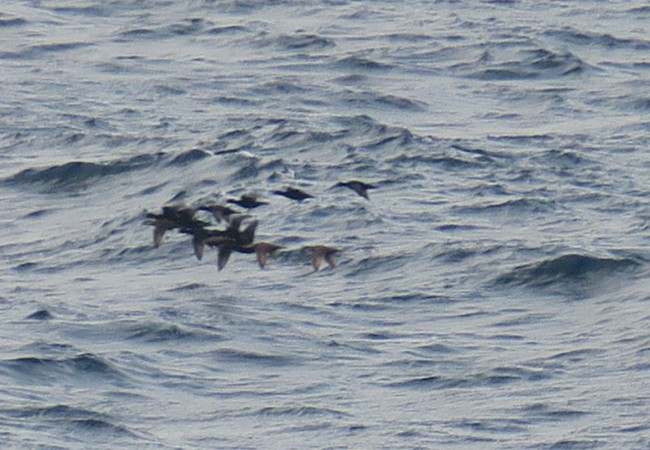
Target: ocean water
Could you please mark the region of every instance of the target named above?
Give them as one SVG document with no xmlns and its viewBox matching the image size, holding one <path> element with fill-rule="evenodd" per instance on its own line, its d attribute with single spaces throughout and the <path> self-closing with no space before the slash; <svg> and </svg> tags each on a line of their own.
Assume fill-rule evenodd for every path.
<svg viewBox="0 0 650 450">
<path fill-rule="evenodd" d="M 650 449 L 650 184 L 650 10 L 643 1 L 407 1 L 8 0 L 0 7 L 0 256 L 0 440 L 2 448 L 59 449 L 258 449 L 353 448 Z M 221 202 L 251 191 L 270 203 L 251 212 L 259 222 L 257 238 L 286 247 L 261 271 L 251 255 L 235 254 L 223 271 L 217 271 L 215 250 L 196 260 L 188 237 L 171 231 L 157 250 L 144 214 L 168 204 Z M 317 243 L 339 247 L 338 267 L 314 272 L 300 247 Z M 376 184 L 369 201 L 333 184 L 352 178 Z M 288 185 L 303 188 L 316 197 L 299 204 L 271 193 Z"/>
</svg>

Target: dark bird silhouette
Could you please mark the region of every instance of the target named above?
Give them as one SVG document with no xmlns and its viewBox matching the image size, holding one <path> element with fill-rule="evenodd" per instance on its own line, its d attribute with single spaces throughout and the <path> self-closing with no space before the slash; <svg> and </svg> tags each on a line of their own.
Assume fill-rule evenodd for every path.
<svg viewBox="0 0 650 450">
<path fill-rule="evenodd" d="M 178 227 L 178 225 L 172 221 L 169 220 L 162 217 L 156 218 L 151 218 L 148 213 L 147 217 L 150 217 L 150 220 L 145 220 L 145 224 L 154 226 L 153 235 L 153 239 L 154 247 L 158 248 L 162 242 L 164 235 L 167 231 Z"/>
<path fill-rule="evenodd" d="M 335 187 L 341 186 L 346 187 L 352 190 L 362 197 L 369 201 L 368 190 L 371 189 L 375 189 L 377 186 L 363 182 L 355 180 L 343 182 L 338 182 Z"/>
<path fill-rule="evenodd" d="M 328 264 L 331 269 L 336 266 L 334 255 L 340 251 L 335 248 L 322 245 L 315 245 L 313 246 L 306 246 L 302 249 L 311 253 L 311 260 L 314 271 L 318 271 L 320 267 L 323 260 L 324 259 Z"/>
<path fill-rule="evenodd" d="M 255 195 L 249 194 L 244 194 L 238 199 L 228 199 L 227 202 L 230 203 L 235 204 L 239 206 L 248 209 L 252 209 L 264 205 L 268 204 L 268 202 L 259 201 Z"/>
<path fill-rule="evenodd" d="M 301 202 L 302 201 L 310 198 L 314 198 L 314 196 L 300 189 L 292 187 L 287 187 L 284 191 L 278 190 L 273 191 L 274 194 L 283 196 L 289 199 L 294 200 Z"/>
<path fill-rule="evenodd" d="M 208 223 L 195 218 L 196 211 L 192 208 L 181 205 L 172 205 L 168 206 L 163 206 L 161 214 L 151 213 L 147 213 L 145 224 L 154 226 L 153 237 L 155 249 L 159 247 L 166 231 L 174 229 L 187 230 L 198 230 L 207 225 Z"/>
<path fill-rule="evenodd" d="M 258 264 L 263 270 L 266 266 L 269 257 L 274 257 L 278 250 L 279 250 L 285 247 L 277 245 L 271 243 L 262 242 L 253 244 L 255 251 Z"/>
<path fill-rule="evenodd" d="M 255 233 L 258 224 L 257 220 L 250 222 L 246 228 L 237 234 L 235 238 L 237 245 L 248 245 L 252 244 L 254 239 Z M 229 233 L 230 228 L 225 231 Z"/>
<path fill-rule="evenodd" d="M 198 210 L 207 211 L 211 213 L 214 217 L 218 224 L 222 222 L 222 221 L 229 222 L 232 215 L 238 212 L 229 207 L 224 205 L 218 204 L 209 204 L 207 205 L 203 205 L 198 208 Z"/>
<path fill-rule="evenodd" d="M 225 230 L 211 233 L 211 235 L 201 239 L 201 246 L 206 245 L 218 247 L 218 263 L 217 261 L 218 270 L 222 270 L 225 267 L 232 252 L 236 251 L 244 253 L 253 253 L 255 250 L 253 244 L 255 232 L 258 222 L 254 221 L 250 222 L 241 232 L 239 229 L 243 220 L 249 216 L 240 215 L 232 217 L 229 227 Z"/>
<path fill-rule="evenodd" d="M 245 245 L 233 246 L 226 244 L 221 247 L 220 248 L 218 260 L 218 269 L 221 270 L 225 266 L 232 251 L 247 254 L 255 253 L 258 265 L 263 269 L 266 267 L 269 257 L 274 257 L 277 251 L 283 247 L 275 244 L 264 242 Z"/>
<path fill-rule="evenodd" d="M 247 215 L 231 215 L 229 224 L 227 228 L 223 230 L 217 229 L 210 229 L 202 227 L 184 228 L 179 229 L 181 233 L 189 234 L 193 237 L 192 241 L 195 255 L 200 261 L 203 257 L 205 245 L 214 247 L 247 245 L 252 244 L 256 227 L 258 223 L 257 221 L 251 222 L 244 230 L 240 230 L 241 223 L 250 216 Z"/>
<path fill-rule="evenodd" d="M 192 241 L 194 252 L 198 260 L 201 260 L 203 256 L 206 243 L 214 246 L 219 239 L 226 240 L 230 240 L 231 238 L 226 237 L 226 230 L 222 230 L 201 228 L 196 228 L 194 229 L 181 229 L 180 232 L 192 235 Z"/>
</svg>

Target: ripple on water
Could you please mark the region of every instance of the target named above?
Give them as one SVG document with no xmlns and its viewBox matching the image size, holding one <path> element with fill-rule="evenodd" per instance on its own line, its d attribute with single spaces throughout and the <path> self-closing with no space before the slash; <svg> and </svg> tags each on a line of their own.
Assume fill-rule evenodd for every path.
<svg viewBox="0 0 650 450">
<path fill-rule="evenodd" d="M 45 383 L 77 383 L 82 381 L 86 383 L 97 384 L 108 383 L 120 385 L 127 381 L 128 377 L 109 361 L 91 353 L 83 353 L 65 357 L 49 357 L 27 356 L 0 360 L 0 370 L 7 375 L 13 377 L 19 384 L 30 383 L 38 384 Z"/>
<path fill-rule="evenodd" d="M 111 415 L 80 407 L 63 404 L 53 404 L 46 406 L 41 405 L 16 408 L 7 408 L 0 411 L 3 416 L 10 418 L 15 418 L 30 423 L 39 428 L 49 428 L 59 433 L 65 433 L 68 437 L 73 434 L 77 439 L 90 440 L 94 442 L 110 440 L 112 441 L 124 439 L 132 442 L 141 438 L 137 432 L 120 423 L 119 419 Z"/>
</svg>

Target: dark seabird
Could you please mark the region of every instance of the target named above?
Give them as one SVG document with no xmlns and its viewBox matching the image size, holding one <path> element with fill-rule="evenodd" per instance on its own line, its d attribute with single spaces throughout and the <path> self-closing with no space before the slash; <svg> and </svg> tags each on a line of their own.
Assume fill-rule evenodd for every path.
<svg viewBox="0 0 650 450">
<path fill-rule="evenodd" d="M 259 222 L 255 221 L 251 222 L 245 229 L 240 231 L 241 222 L 249 217 L 248 215 L 232 215 L 228 226 L 225 230 L 213 229 L 208 229 L 203 227 L 183 228 L 179 229 L 181 233 L 190 234 L 194 237 L 192 241 L 194 250 L 197 259 L 201 260 L 204 252 L 205 245 L 216 247 L 227 246 L 249 245 L 253 242 L 255 230 Z"/>
<path fill-rule="evenodd" d="M 234 240 L 239 245 L 248 245 L 252 244 L 254 239 L 255 233 L 258 223 L 259 222 L 255 220 L 249 223 L 244 230 L 240 231 L 239 230 L 242 218 L 245 218 L 249 216 L 238 216 L 232 221 L 230 226 L 225 230 L 226 236 Z"/>
<path fill-rule="evenodd" d="M 224 205 L 216 204 L 209 204 L 207 205 L 203 205 L 198 208 L 198 210 L 209 211 L 214 217 L 218 224 L 223 221 L 228 222 L 230 221 L 230 216 L 238 212 L 229 207 Z"/>
<path fill-rule="evenodd" d="M 232 252 L 232 247 L 224 245 L 219 247 L 218 256 L 218 261 L 217 263 L 218 271 L 220 271 L 225 267 Z"/>
<path fill-rule="evenodd" d="M 173 229 L 190 230 L 198 230 L 209 223 L 194 218 L 196 211 L 192 208 L 180 205 L 173 205 L 162 207 L 162 214 L 147 213 L 145 224 L 154 226 L 153 238 L 155 248 L 159 247 L 166 231 Z"/>
<path fill-rule="evenodd" d="M 175 228 L 179 228 L 177 224 L 167 219 L 161 218 L 154 219 L 145 221 L 145 224 L 154 226 L 153 237 L 154 247 L 157 248 L 159 247 L 166 232 L 167 231 Z"/>
<path fill-rule="evenodd" d="M 239 230 L 241 223 L 247 216 L 236 216 L 231 219 L 230 225 L 226 230 L 213 232 L 211 235 L 201 239 L 201 246 L 206 245 L 218 247 L 218 270 L 222 270 L 225 266 L 232 252 L 236 251 L 244 253 L 252 253 L 256 251 L 253 243 L 255 232 L 258 222 L 254 221 L 247 225 L 243 230 Z"/>
<path fill-rule="evenodd" d="M 188 228 L 206 225 L 208 224 L 195 218 L 196 210 L 193 208 L 180 205 L 171 205 L 162 207 L 162 214 L 161 216 L 178 224 L 179 226 Z"/>
<path fill-rule="evenodd" d="M 258 264 L 264 269 L 269 256 L 273 256 L 275 252 L 281 247 L 266 243 L 247 244 L 241 245 L 230 239 L 225 239 L 219 246 L 217 267 L 220 272 L 226 265 L 233 251 L 246 254 L 256 253 Z"/>
<path fill-rule="evenodd" d="M 334 256 L 339 250 L 335 248 L 321 245 L 315 245 L 313 246 L 306 246 L 302 249 L 311 252 L 311 258 L 314 271 L 318 271 L 323 259 L 327 262 L 330 268 L 334 268 L 336 265 L 334 258 Z"/>
<path fill-rule="evenodd" d="M 355 180 L 344 182 L 339 182 L 334 186 L 341 186 L 346 187 L 352 190 L 365 199 L 369 200 L 368 191 L 370 189 L 375 189 L 376 186 L 363 182 Z"/>
<path fill-rule="evenodd" d="M 274 257 L 277 251 L 283 247 L 275 244 L 264 242 L 260 242 L 258 243 L 243 245 L 234 245 L 226 243 L 220 247 L 218 257 L 218 270 L 222 270 L 225 266 L 231 253 L 234 251 L 241 253 L 248 254 L 255 253 L 258 265 L 263 269 L 265 268 L 269 257 Z"/>
<path fill-rule="evenodd" d="M 200 228 L 198 229 L 181 229 L 181 233 L 191 234 L 193 238 L 192 240 L 194 252 L 198 260 L 202 260 L 205 245 L 207 244 L 212 246 L 216 246 L 220 240 L 225 241 L 233 240 L 226 236 L 228 230 L 220 230 Z"/>
<path fill-rule="evenodd" d="M 248 209 L 252 209 L 260 206 L 268 204 L 268 202 L 259 201 L 255 195 L 249 194 L 244 194 L 238 199 L 228 199 L 227 202 L 229 203 L 236 204 L 241 207 Z"/>
<path fill-rule="evenodd" d="M 274 257 L 277 251 L 284 247 L 277 245 L 271 243 L 261 242 L 259 243 L 253 244 L 255 251 L 258 264 L 263 269 L 265 268 L 269 257 Z"/>
<path fill-rule="evenodd" d="M 274 194 L 283 196 L 289 199 L 293 200 L 302 201 L 310 198 L 314 198 L 314 196 L 300 189 L 292 187 L 287 187 L 284 191 L 278 190 L 273 191 Z"/>
</svg>

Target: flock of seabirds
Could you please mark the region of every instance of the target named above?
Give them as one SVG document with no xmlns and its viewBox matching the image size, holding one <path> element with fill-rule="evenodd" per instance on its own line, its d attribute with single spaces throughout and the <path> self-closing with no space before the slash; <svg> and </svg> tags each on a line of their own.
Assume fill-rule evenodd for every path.
<svg viewBox="0 0 650 450">
<path fill-rule="evenodd" d="M 180 205 L 162 206 L 162 213 L 147 213 L 145 223 L 154 227 L 153 234 L 154 248 L 159 247 L 166 232 L 170 230 L 178 230 L 181 234 L 191 235 L 195 256 L 201 261 L 206 246 L 218 248 L 217 266 L 219 271 L 224 268 L 233 252 L 256 255 L 258 265 L 264 270 L 269 258 L 274 256 L 283 247 L 269 242 L 255 242 L 255 233 L 258 223 L 250 215 L 234 209 L 226 205 L 215 203 L 200 206 L 196 208 Z M 331 269 L 336 267 L 335 254 L 339 252 L 338 248 L 322 245 L 311 245 L 301 248 L 304 252 L 309 253 L 314 271 L 318 271 L 324 259 Z M 249 211 L 269 203 L 257 199 L 256 195 L 244 194 L 238 199 L 227 199 L 227 203 L 234 204 Z M 347 187 L 369 201 L 368 190 L 377 186 L 356 180 L 337 183 L 335 186 Z M 288 187 L 284 190 L 277 190 L 272 193 L 300 202 L 315 196 L 295 187 Z M 225 222 L 225 229 L 213 228 L 210 223 L 196 217 L 197 211 L 206 211 L 212 214 L 218 224 Z"/>
</svg>

